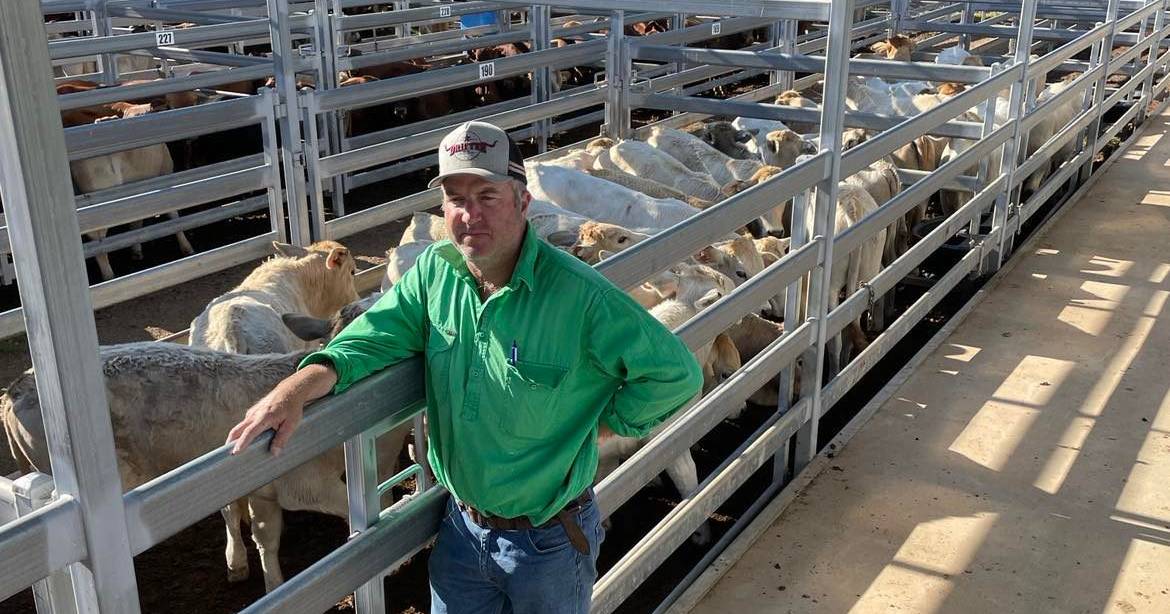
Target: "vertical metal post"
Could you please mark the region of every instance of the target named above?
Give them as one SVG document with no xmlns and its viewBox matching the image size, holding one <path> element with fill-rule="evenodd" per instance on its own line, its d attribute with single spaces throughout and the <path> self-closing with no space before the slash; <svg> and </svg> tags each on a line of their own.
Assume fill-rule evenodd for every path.
<svg viewBox="0 0 1170 614">
<path fill-rule="evenodd" d="M 268 169 L 265 180 L 267 184 L 266 194 L 268 199 L 270 223 L 272 229 L 277 235 L 279 242 L 288 242 L 288 235 L 284 222 L 283 194 L 281 187 L 280 173 L 281 155 L 277 142 L 276 113 L 276 93 L 270 88 L 262 88 L 259 94 L 264 110 L 265 118 L 261 125 L 264 162 Z"/>
<path fill-rule="evenodd" d="M 94 36 L 107 37 L 111 36 L 111 21 L 108 15 L 107 6 L 107 0 L 87 0 L 87 7 L 91 11 L 94 27 Z M 98 56 L 99 69 L 101 73 L 101 84 L 108 86 L 117 84 L 117 69 L 115 55 L 108 53 L 103 53 Z"/>
<path fill-rule="evenodd" d="M 36 0 L 8 0 L 0 3 L 0 179 L 3 183 L 5 212 L 14 254 L 24 316 L 53 475 L 58 494 L 73 496 L 79 505 L 87 559 L 69 567 L 78 607 L 80 612 L 138 613 L 139 605 L 111 424 L 98 352 L 98 343 L 73 194 L 68 182 L 59 181 L 69 175 L 62 125 L 58 114 L 40 3 Z"/>
<path fill-rule="evenodd" d="M 1013 126 L 1013 136 L 1007 141 L 1002 149 L 1000 171 L 1006 178 L 1006 189 L 996 200 L 993 211 L 993 233 L 998 227 L 999 235 L 994 261 L 989 263 L 991 270 L 999 270 L 1007 251 L 1011 246 L 1008 229 L 1008 222 L 1014 202 L 1015 191 L 1013 187 L 1019 152 L 1025 147 L 1021 142 L 1026 136 L 1021 129 L 1020 122 L 1023 112 L 1025 98 L 1030 97 L 1029 56 L 1038 0 L 1023 0 L 1018 25 L 1019 29 L 1017 39 L 1022 43 L 1016 46 L 1012 66 L 1022 65 L 1023 69 L 1018 80 L 1013 83 L 1010 92 L 1010 102 L 1009 121 Z"/>
<path fill-rule="evenodd" d="M 412 22 L 405 22 L 401 24 L 401 29 L 399 33 L 401 37 L 410 37 L 413 32 L 413 26 Z M 410 2 L 407 0 L 399 0 L 394 3 L 394 10 L 406 10 L 410 8 Z"/>
<path fill-rule="evenodd" d="M 1136 118 L 1136 124 L 1140 125 L 1145 121 L 1149 107 L 1153 100 L 1154 94 L 1153 89 L 1154 77 L 1157 72 L 1157 67 L 1150 69 L 1141 86 L 1140 109 Z M 1161 44 L 1164 39 L 1155 35 L 1151 41 L 1147 57 L 1147 66 L 1155 64 L 1161 53 Z M 1165 25 L 1165 15 L 1167 0 L 1158 0 L 1159 9 L 1155 14 L 1154 23 L 1152 32 L 1159 33 Z"/>
<path fill-rule="evenodd" d="M 328 228 L 325 224 L 325 203 L 321 177 L 319 171 L 319 142 L 317 118 L 319 114 L 315 91 L 311 90 L 298 94 L 300 119 L 305 127 L 304 164 L 307 175 L 306 193 L 308 200 L 308 206 L 313 222 L 313 240 L 330 239 Z"/>
<path fill-rule="evenodd" d="M 334 28 L 334 19 L 330 14 L 330 5 L 339 6 L 338 0 L 314 0 L 314 44 L 318 73 L 317 88 L 321 90 L 330 90 L 338 88 L 336 60 L 338 44 L 341 38 Z M 338 112 L 331 111 L 316 118 L 322 123 L 326 137 L 321 143 L 326 146 L 325 156 L 341 152 L 344 135 L 342 123 Z M 342 175 L 332 178 L 332 208 L 337 216 L 345 215 L 345 206 L 344 199 L 346 188 Z"/>
<path fill-rule="evenodd" d="M 77 605 L 73 595 L 72 585 L 68 570 L 59 570 L 32 586 L 37 613 L 70 614 L 77 612 Z M 17 517 L 25 516 L 45 506 L 54 499 L 53 477 L 42 473 L 34 472 L 24 475 L 12 482 L 12 491 L 15 500 Z"/>
<path fill-rule="evenodd" d="M 821 385 L 826 356 L 827 318 L 833 260 L 834 225 L 842 149 L 841 145 L 849 53 L 851 46 L 851 30 L 854 0 L 842 0 L 831 5 L 826 47 L 826 66 L 819 137 L 822 150 L 831 152 L 830 176 L 816 184 L 814 212 L 815 220 L 811 233 L 812 239 L 821 241 L 819 263 L 810 276 L 809 315 L 816 320 L 816 357 L 812 365 L 805 364 L 806 377 L 804 385 L 812 387 L 811 416 L 797 433 L 795 471 L 802 469 L 817 454 L 817 441 L 821 411 Z M 832 364 L 837 362 L 834 356 Z"/>
<path fill-rule="evenodd" d="M 1086 140 L 1091 152 L 1097 152 L 1097 145 L 1100 133 L 1101 123 L 1104 111 L 1101 107 L 1105 96 L 1106 83 L 1109 76 L 1109 65 L 1112 53 L 1115 30 L 1119 6 L 1119 0 L 1109 0 L 1106 12 L 1108 27 L 1107 34 L 1099 44 L 1099 60 L 1105 67 L 1094 86 L 1093 99 L 1093 105 L 1098 109 L 1090 126 L 1090 131 Z M 1095 154 L 1090 153 L 1080 172 L 1080 179 L 1082 183 L 1087 180 L 1092 171 Z"/>
<path fill-rule="evenodd" d="M 1137 39 L 1140 41 L 1149 35 L 1149 27 L 1151 24 L 1151 19 L 1148 15 L 1139 23 L 1139 31 Z M 1132 104 L 1135 99 L 1139 94 L 1139 90 L 1136 88 L 1129 90 L 1124 99 L 1127 104 Z M 1140 55 L 1131 62 L 1136 67 L 1140 62 Z"/>
<path fill-rule="evenodd" d="M 615 140 L 628 138 L 630 131 L 629 85 L 631 69 L 629 58 L 629 46 L 624 33 L 624 11 L 620 10 L 611 12 L 607 54 L 606 59 L 606 85 L 605 124 L 603 128 L 605 135 Z"/>
<path fill-rule="evenodd" d="M 900 34 L 903 29 L 903 22 L 909 19 L 908 10 L 909 0 L 891 0 L 890 6 L 891 16 L 891 26 L 888 31 L 889 36 Z"/>
<path fill-rule="evenodd" d="M 415 461 L 421 468 L 416 477 L 416 494 L 427 490 L 433 486 L 434 482 L 427 455 L 427 443 L 425 425 L 425 412 L 420 412 L 413 417 L 413 434 L 415 457 Z"/>
<path fill-rule="evenodd" d="M 375 441 L 376 437 L 365 431 L 348 440 L 344 443 L 350 531 L 352 535 L 364 531 L 377 522 L 381 508 L 378 493 L 377 455 Z M 377 574 L 355 591 L 355 609 L 358 614 L 382 614 L 385 610 L 384 586 L 381 574 Z"/>
<path fill-rule="evenodd" d="M 533 51 L 548 50 L 550 42 L 550 26 L 551 8 L 547 5 L 532 5 L 528 12 L 533 40 Z M 531 98 L 532 104 L 536 104 L 550 100 L 552 85 L 552 70 L 546 65 L 538 68 L 533 71 Z M 549 134 L 551 130 L 551 118 L 545 117 L 534 123 L 534 138 L 538 153 L 543 153 L 547 151 Z"/>
<path fill-rule="evenodd" d="M 278 115 L 282 152 L 290 242 L 304 246 L 312 242 L 305 188 L 304 151 L 299 120 L 293 54 L 287 0 L 266 0 L 268 10 L 274 75 L 278 97 L 278 107 L 282 112 Z M 317 219 L 313 221 L 319 232 L 323 227 L 323 220 Z"/>
<path fill-rule="evenodd" d="M 995 114 L 998 95 L 994 94 L 985 101 L 987 111 L 984 115 L 984 121 L 980 139 L 985 138 L 995 130 Z M 977 193 L 987 186 L 989 180 L 990 164 L 990 157 L 984 157 L 979 163 L 977 175 Z M 968 231 L 971 236 L 980 235 L 980 227 L 982 220 L 982 214 L 976 216 L 970 221 Z"/>
<path fill-rule="evenodd" d="M 971 2 L 965 2 L 960 17 L 960 24 L 969 24 L 974 22 L 974 9 Z M 970 34 L 964 33 L 960 35 L 959 42 L 960 46 L 965 50 L 970 50 Z"/>
<path fill-rule="evenodd" d="M 671 16 L 671 29 L 675 30 L 684 29 L 686 26 L 686 13 L 677 13 Z M 670 64 L 670 72 L 675 73 L 686 70 L 687 66 L 685 62 L 675 62 Z M 680 84 L 670 90 L 670 93 L 676 95 L 682 95 L 684 90 L 684 85 Z M 670 115 L 674 116 L 680 114 L 680 111 L 672 111 Z M 679 46 L 685 46 L 685 43 L 680 43 Z"/>
<path fill-rule="evenodd" d="M 782 20 L 780 23 L 780 39 L 779 44 L 784 53 L 795 53 L 797 48 L 797 42 L 799 34 L 798 20 Z M 794 71 L 787 70 L 773 72 L 776 77 L 776 82 L 782 90 L 788 90 L 794 88 Z"/>
</svg>

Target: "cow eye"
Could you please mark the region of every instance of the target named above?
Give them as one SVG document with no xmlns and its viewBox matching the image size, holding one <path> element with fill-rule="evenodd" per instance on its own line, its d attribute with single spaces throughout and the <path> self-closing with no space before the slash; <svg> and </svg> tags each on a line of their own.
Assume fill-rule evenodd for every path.
<svg viewBox="0 0 1170 614">
<path fill-rule="evenodd" d="M 622 236 L 618 238 L 617 243 L 619 244 L 623 244 L 627 242 L 628 238 L 629 237 L 623 236 Z"/>
<path fill-rule="evenodd" d="M 748 276 L 745 271 L 739 270 L 735 272 L 737 276 L 742 279 L 746 279 L 749 277 Z"/>
</svg>

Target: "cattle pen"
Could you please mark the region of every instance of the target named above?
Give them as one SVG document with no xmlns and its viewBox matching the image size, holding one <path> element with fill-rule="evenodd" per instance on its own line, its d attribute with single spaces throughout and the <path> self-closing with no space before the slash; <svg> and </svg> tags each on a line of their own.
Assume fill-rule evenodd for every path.
<svg viewBox="0 0 1170 614">
<path fill-rule="evenodd" d="M 471 118 L 509 129 L 536 169 L 605 137 L 615 142 L 648 140 L 665 130 L 731 117 L 809 125 L 814 152 L 596 264 L 613 283 L 629 289 L 791 201 L 787 252 L 674 331 L 695 351 L 776 297 L 784 331 L 692 403 L 596 486 L 602 515 L 618 520 L 676 457 L 706 447 L 697 486 L 606 551 L 592 611 L 864 611 L 892 607 L 920 611 L 1168 611 L 1170 588 L 1165 487 L 1167 420 L 1160 316 L 1166 293 L 1165 208 L 1165 101 L 1170 69 L 1166 0 L 889 1 L 841 0 L 569 0 L 486 2 L 327 0 L 6 0 L 0 3 L 0 275 L 18 286 L 20 305 L 0 314 L 0 336 L 27 335 L 53 473 L 0 476 L 0 610 L 28 588 L 37 612 L 150 612 L 134 558 L 329 449 L 345 446 L 348 538 L 266 594 L 252 595 L 245 612 L 322 612 L 346 603 L 360 613 L 427 607 L 394 599 L 396 582 L 432 541 L 449 496 L 419 464 L 386 479 L 378 473 L 377 439 L 400 424 L 422 425 L 424 361 L 411 358 L 309 408 L 299 433 L 278 458 L 267 454 L 267 436 L 235 457 L 222 446 L 123 493 L 93 312 L 263 258 L 274 240 L 298 245 L 347 238 L 437 207 L 441 195 L 408 179 L 435 166 L 433 150 L 447 130 Z M 218 152 L 169 173 L 77 195 L 66 186 L 74 162 L 127 150 L 182 142 L 206 145 Z M 90 285 L 84 260 L 141 243 L 250 216 L 252 223 L 202 250 Z M 843 228 L 835 220 L 844 182 L 908 146 L 946 140 L 937 164 L 898 168 L 893 194 Z M 835 273 L 921 205 L 938 213 L 908 229 L 907 245 L 841 293 Z M 902 82 L 954 87 L 928 108 L 864 105 L 858 96 Z M 144 115 L 63 127 L 64 113 L 126 100 L 169 96 L 167 104 Z M 362 70 L 427 57 L 427 68 L 344 84 Z M 777 389 L 775 406 L 752 406 L 728 437 L 727 418 L 768 385 Z M 857 55 L 873 43 L 898 37 L 914 42 L 904 57 Z M 701 549 L 687 548 L 687 539 L 718 516 L 732 516 Z M 471 50 L 523 42 L 528 52 L 464 61 Z M 495 13 L 494 24 L 447 29 L 460 15 Z M 358 272 L 358 288 L 370 290 L 386 272 L 383 265 Z M 167 220 L 96 238 L 91 232 L 157 217 Z M 856 322 L 869 329 L 852 354 L 840 346 Z M 370 108 L 402 121 L 354 128 Z M 797 107 L 778 99 L 792 89 L 811 102 Z M 206 97 L 200 104 L 170 104 L 185 91 Z M 237 92 L 232 84 L 269 80 L 267 86 Z M 865 139 L 845 146 L 850 129 L 865 129 Z M 665 21 L 664 31 L 633 30 L 632 26 Z M 219 610 L 186 601 L 177 610 Z M 74 91 L 79 76 L 99 87 Z M 150 58 L 148 71 L 123 58 Z M 425 105 L 449 105 L 432 117 Z"/>
</svg>

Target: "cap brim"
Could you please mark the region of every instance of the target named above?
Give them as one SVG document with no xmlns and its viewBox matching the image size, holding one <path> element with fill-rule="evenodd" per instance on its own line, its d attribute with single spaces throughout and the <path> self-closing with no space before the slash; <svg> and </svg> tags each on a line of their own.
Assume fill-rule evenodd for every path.
<svg viewBox="0 0 1170 614">
<path fill-rule="evenodd" d="M 428 183 L 428 188 L 438 188 L 445 178 L 461 174 L 472 175 L 484 178 L 494 182 L 504 182 L 514 178 L 509 175 L 503 175 L 492 172 L 485 169 L 475 168 L 465 168 L 461 169 L 454 169 L 444 173 L 441 173 Z"/>
</svg>

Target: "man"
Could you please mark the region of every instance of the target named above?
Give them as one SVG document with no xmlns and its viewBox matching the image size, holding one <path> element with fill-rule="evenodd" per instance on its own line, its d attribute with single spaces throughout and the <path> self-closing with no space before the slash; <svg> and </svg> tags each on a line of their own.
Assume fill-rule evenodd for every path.
<svg viewBox="0 0 1170 614">
<path fill-rule="evenodd" d="M 278 454 L 300 421 L 305 404 L 330 392 L 338 393 L 369 374 L 421 352 L 426 361 L 428 459 L 438 482 L 453 494 L 429 562 L 433 613 L 588 613 L 602 531 L 591 487 L 597 467 L 599 424 L 624 436 L 643 436 L 701 390 L 702 371 L 683 343 L 623 292 L 585 264 L 539 240 L 524 218 L 529 204 L 522 156 L 503 130 L 485 123 L 469 122 L 450 133 L 438 148 L 440 174 L 430 185 L 442 187 L 444 220 L 450 241 L 437 242 L 421 254 L 415 266 L 369 310 L 247 412 L 228 437 L 237 452 L 267 428 L 277 430 L 270 448 Z"/>
</svg>

